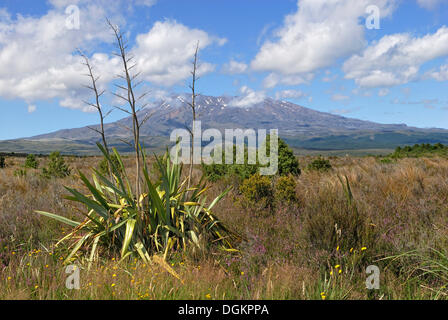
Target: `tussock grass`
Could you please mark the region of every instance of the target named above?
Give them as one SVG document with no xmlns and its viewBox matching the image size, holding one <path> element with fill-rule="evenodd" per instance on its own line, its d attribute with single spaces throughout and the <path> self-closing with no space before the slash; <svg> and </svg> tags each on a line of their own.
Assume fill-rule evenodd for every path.
<svg viewBox="0 0 448 320">
<path fill-rule="evenodd" d="M 63 185 L 88 193 L 87 189 L 75 175 L 61 179 L 44 180 L 38 171 L 29 170 L 26 177 L 14 177 L 13 172 L 24 164 L 25 159 L 7 157 L 8 166 L 0 171 L 0 299 L 328 299 L 446 299 L 448 229 L 446 225 L 448 213 L 448 160 L 435 157 L 429 158 L 399 159 L 390 163 L 381 163 L 372 157 L 362 158 L 342 157 L 330 159 L 333 169 L 327 172 L 303 170 L 301 176 L 296 178 L 296 202 L 276 204 L 275 210 L 253 210 L 241 203 L 242 196 L 236 187 L 213 208 L 223 223 L 242 235 L 245 239 L 238 248 L 241 253 L 235 256 L 209 247 L 199 253 L 189 249 L 183 254 L 172 255 L 167 262 L 180 277 L 181 282 L 159 265 L 152 265 L 130 259 L 120 262 L 119 257 L 97 260 L 88 271 L 87 266 L 81 263 L 81 290 L 69 290 L 65 288 L 66 276 L 59 251 L 53 248 L 54 243 L 69 231 L 64 225 L 32 213 L 37 209 L 58 213 L 70 219 L 81 219 L 82 206 L 63 200 L 68 193 Z M 101 158 L 95 157 L 81 159 L 65 157 L 66 162 L 74 170 L 88 175 L 92 168 L 97 168 Z M 370 291 L 365 288 L 366 266 L 377 264 L 381 271 L 380 290 Z M 207 194 L 208 200 L 218 196 L 233 183 L 230 178 L 212 184 Z M 130 181 L 135 175 L 132 158 L 123 157 Z M 201 168 L 194 168 L 193 179 L 197 182 L 201 174 Z M 305 167 L 314 159 L 307 157 L 298 160 Z M 351 204 L 347 199 L 347 176 L 352 197 Z M 46 166 L 47 159 L 42 159 L 41 166 Z"/>
</svg>

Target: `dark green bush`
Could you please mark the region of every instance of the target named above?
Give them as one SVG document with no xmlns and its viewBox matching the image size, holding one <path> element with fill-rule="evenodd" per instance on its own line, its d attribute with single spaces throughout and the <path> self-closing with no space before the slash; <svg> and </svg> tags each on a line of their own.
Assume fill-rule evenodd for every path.
<svg viewBox="0 0 448 320">
<path fill-rule="evenodd" d="M 278 174 L 282 176 L 289 175 L 293 175 L 297 176 L 301 174 L 301 170 L 300 170 L 298 161 L 293 152 L 286 143 L 285 141 L 278 137 Z M 267 143 L 266 150 L 267 148 L 267 154 L 270 154 L 270 135 L 268 135 L 266 139 L 265 143 Z"/>
<path fill-rule="evenodd" d="M 225 154 L 223 151 L 222 160 L 222 164 L 215 164 L 215 163 L 208 165 L 202 163 L 203 172 L 210 181 L 214 182 L 226 176 L 233 176 L 238 177 L 241 181 L 248 178 L 254 174 L 258 171 L 259 165 L 257 164 L 248 164 L 248 150 L 246 146 L 244 152 L 244 164 L 236 164 L 236 145 L 233 148 L 233 164 L 225 164 Z"/>
<path fill-rule="evenodd" d="M 37 169 L 39 165 L 39 163 L 36 158 L 34 154 L 28 154 L 25 161 L 25 168 Z"/>
<path fill-rule="evenodd" d="M 6 164 L 5 161 L 5 157 L 1 156 L 0 157 L 0 168 L 5 168 Z"/>
<path fill-rule="evenodd" d="M 216 181 L 225 176 L 236 176 L 243 180 L 248 178 L 259 171 L 260 165 L 257 160 L 257 164 L 247 164 L 248 154 L 247 148 L 245 148 L 245 164 L 225 164 L 224 154 L 222 164 L 214 164 L 208 165 L 204 164 L 202 165 L 203 171 L 207 178 L 211 181 Z M 294 156 L 293 152 L 289 147 L 282 139 L 278 138 L 278 175 L 300 175 L 301 172 L 297 158 Z M 264 143 L 268 143 L 266 148 L 268 157 L 270 153 L 270 136 L 268 135 Z M 234 146 L 234 161 L 236 157 L 236 146 Z"/>
<path fill-rule="evenodd" d="M 309 164 L 308 167 L 309 170 L 323 171 L 327 171 L 331 169 L 332 167 L 329 160 L 319 157 L 320 158 L 316 159 Z"/>
<path fill-rule="evenodd" d="M 52 152 L 49 157 L 49 162 L 47 168 L 43 168 L 42 171 L 42 175 L 47 178 L 63 178 L 70 175 L 71 171 L 67 164 L 65 162 L 63 158 L 60 154 L 60 152 L 56 151 L 57 152 Z"/>
<path fill-rule="evenodd" d="M 412 146 L 397 147 L 394 153 L 389 156 L 393 158 L 413 157 L 430 156 L 435 155 L 444 156 L 448 156 L 448 147 L 440 143 L 437 143 L 433 145 L 424 143 L 422 144 L 416 144 Z"/>
</svg>

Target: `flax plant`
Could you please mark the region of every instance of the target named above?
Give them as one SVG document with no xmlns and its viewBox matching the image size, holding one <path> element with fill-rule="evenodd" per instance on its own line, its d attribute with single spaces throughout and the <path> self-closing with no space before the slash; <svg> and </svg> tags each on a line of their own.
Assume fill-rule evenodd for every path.
<svg viewBox="0 0 448 320">
<path fill-rule="evenodd" d="M 156 167 L 161 177 L 157 184 L 150 181 L 145 153 L 140 149 L 143 162 L 143 193 L 137 195 L 133 194 L 126 171 L 119 153 L 113 149 L 119 163 L 118 168 L 101 144 L 97 144 L 108 161 L 115 181 L 105 178 L 98 170 L 93 169 L 92 182 L 79 171 L 79 177 L 90 192 L 90 195 L 85 195 L 74 189 L 65 187 L 72 194 L 66 199 L 84 204 L 87 208 L 84 221 L 76 221 L 48 212 L 36 211 L 40 214 L 57 220 L 73 227 L 72 231 L 57 243 L 57 245 L 68 240 L 70 249 L 64 263 L 69 263 L 76 259 L 82 250 L 88 254 L 87 259 L 90 264 L 98 256 L 100 247 L 119 254 L 122 260 L 131 255 L 139 256 L 145 261 L 150 261 L 154 254 L 162 253 L 165 261 L 171 251 L 185 250 L 189 245 L 203 250 L 204 245 L 212 243 L 229 252 L 235 252 L 234 244 L 240 237 L 227 229 L 211 211 L 218 201 L 226 195 L 228 189 L 208 204 L 204 195 L 207 190 L 204 184 L 187 189 L 187 179 L 181 180 L 182 165 L 172 160 L 168 151 L 163 158 L 156 157 Z M 200 241 L 207 233 L 209 243 Z M 139 210 L 143 210 L 143 216 L 139 215 Z"/>
</svg>

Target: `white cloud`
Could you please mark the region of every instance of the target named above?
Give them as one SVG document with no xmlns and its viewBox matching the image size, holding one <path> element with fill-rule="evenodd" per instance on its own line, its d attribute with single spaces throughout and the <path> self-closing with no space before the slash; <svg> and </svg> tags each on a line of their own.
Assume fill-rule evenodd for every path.
<svg viewBox="0 0 448 320">
<path fill-rule="evenodd" d="M 332 95 L 331 99 L 334 101 L 342 101 L 349 100 L 350 98 L 350 97 L 345 95 L 339 94 L 336 94 Z"/>
<path fill-rule="evenodd" d="M 384 89 L 380 89 L 378 93 L 378 96 L 382 97 L 387 96 L 390 92 L 391 91 L 387 88 L 382 88 Z"/>
<path fill-rule="evenodd" d="M 374 4 L 379 7 L 383 18 L 387 16 L 392 12 L 395 0 L 299 0 L 297 12 L 286 17 L 282 28 L 276 32 L 276 40 L 265 42 L 251 64 L 252 69 L 259 71 L 269 71 L 285 75 L 306 74 L 333 64 L 339 59 L 350 55 L 362 49 L 365 44 L 364 34 L 366 29 L 364 23 L 360 17 L 367 17 L 366 10 L 367 6 Z"/>
<path fill-rule="evenodd" d="M 237 74 L 244 73 L 248 68 L 247 64 L 240 62 L 236 62 L 238 61 L 231 60 L 231 61 L 223 66 L 222 70 L 224 73 L 231 74 Z"/>
<path fill-rule="evenodd" d="M 244 86 L 240 88 L 240 90 L 241 96 L 236 98 L 231 101 L 230 101 L 229 105 L 233 107 L 251 107 L 256 104 L 260 103 L 264 101 L 266 97 L 266 95 L 264 91 L 254 91 L 254 90 L 247 87 L 248 86 Z"/>
<path fill-rule="evenodd" d="M 363 53 L 355 55 L 346 61 L 343 66 L 343 70 L 347 79 L 354 79 L 357 84 L 362 87 L 388 87 L 396 85 L 404 84 L 417 79 L 421 65 L 434 59 L 448 55 L 448 28 L 444 26 L 439 29 L 436 33 L 426 35 L 422 37 L 412 37 L 409 33 L 387 35 L 366 48 Z"/>
<path fill-rule="evenodd" d="M 136 58 L 137 67 L 142 73 L 142 77 L 146 80 L 156 84 L 168 86 L 173 85 L 189 77 L 192 68 L 191 61 L 198 41 L 201 50 L 213 44 L 224 45 L 227 40 L 211 36 L 204 31 L 197 29 L 191 29 L 173 20 L 166 20 L 162 22 L 156 22 L 152 28 L 148 33 L 138 35 L 136 39 L 136 47 L 131 51 Z M 214 70 L 215 66 L 209 63 L 204 62 L 200 62 L 198 71 L 199 75 L 203 75 Z"/>
<path fill-rule="evenodd" d="M 439 81 L 448 81 L 448 64 L 446 65 L 442 65 L 438 71 L 433 71 L 428 73 L 429 76 Z"/>
<path fill-rule="evenodd" d="M 263 81 L 263 86 L 266 88 L 273 88 L 278 85 L 280 84 L 282 85 L 293 86 L 301 84 L 307 84 L 314 79 L 314 74 L 310 73 L 303 75 L 281 75 L 277 73 L 272 73 L 265 77 Z"/>
<path fill-rule="evenodd" d="M 37 109 L 35 105 L 29 105 L 27 109 L 28 111 L 28 113 L 32 113 L 36 111 L 36 109 Z"/>
<path fill-rule="evenodd" d="M 282 99 L 301 98 L 306 96 L 306 94 L 300 90 L 284 90 L 282 91 L 277 91 L 275 95 L 276 99 Z"/>
<path fill-rule="evenodd" d="M 74 53 L 77 47 L 88 52 L 96 75 L 100 76 L 99 85 L 105 88 L 121 72 L 121 61 L 113 55 L 98 52 L 102 45 L 114 42 L 113 34 L 105 21 L 105 17 L 109 17 L 114 23 L 123 24 L 125 20 L 121 9 L 129 4 L 125 1 L 87 0 L 51 0 L 52 9 L 40 17 L 18 15 L 14 18 L 4 9 L 0 10 L 0 74 L 0 97 L 11 99 L 20 98 L 31 104 L 39 100 L 59 99 L 61 106 L 89 112 L 93 110 L 81 101 L 90 98 L 90 93 L 82 86 L 89 83 L 89 79 L 85 76 L 86 70 L 81 58 Z M 202 30 L 192 29 L 174 21 L 164 21 L 155 23 L 148 33 L 137 35 L 136 46 L 129 49 L 136 58 L 137 68 L 141 73 L 142 78 L 156 84 L 169 86 L 190 77 L 191 61 L 197 41 L 199 40 L 201 49 L 213 44 L 223 45 L 226 40 L 210 36 Z M 80 29 L 67 29 L 65 7 L 73 4 L 78 5 L 80 10 Z M 203 61 L 198 70 L 199 75 L 214 71 L 214 65 Z M 150 1 L 142 1 L 141 5 L 149 5 Z"/>
<path fill-rule="evenodd" d="M 80 7 L 80 30 L 66 28 L 66 15 L 64 6 L 69 2 L 61 0 L 53 0 L 54 8 L 41 17 L 24 16 L 18 15 L 13 19 L 7 15 L 0 15 L 0 78 L 0 96 L 6 98 L 20 98 L 30 103 L 37 100 L 60 98 L 79 97 L 76 105 L 71 104 L 70 107 L 81 108 L 84 89 L 80 86 L 86 83 L 85 70 L 79 57 L 73 55 L 75 48 L 82 47 L 89 49 L 94 48 L 96 44 L 112 41 L 112 35 L 101 17 L 110 16 L 115 17 L 113 12 L 116 8 L 116 3 L 104 7 L 105 2 L 101 0 L 84 7 Z M 114 77 L 113 75 L 101 74 L 105 79 Z M 70 3 L 81 4 L 86 1 L 75 1 Z M 110 65 L 102 70 L 111 70 Z"/>
<path fill-rule="evenodd" d="M 428 10 L 433 10 L 438 7 L 437 6 L 443 2 L 443 0 L 417 0 L 417 3 L 422 7 Z"/>
</svg>

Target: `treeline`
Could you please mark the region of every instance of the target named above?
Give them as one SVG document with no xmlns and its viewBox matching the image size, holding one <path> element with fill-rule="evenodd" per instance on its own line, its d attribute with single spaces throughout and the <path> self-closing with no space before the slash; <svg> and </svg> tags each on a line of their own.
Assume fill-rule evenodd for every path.
<svg viewBox="0 0 448 320">
<path fill-rule="evenodd" d="M 433 155 L 448 156 L 448 146 L 444 145 L 440 143 L 432 144 L 428 144 L 422 143 L 424 144 L 416 144 L 412 146 L 397 147 L 391 157 L 397 158 L 408 157 L 416 157 Z"/>
</svg>

